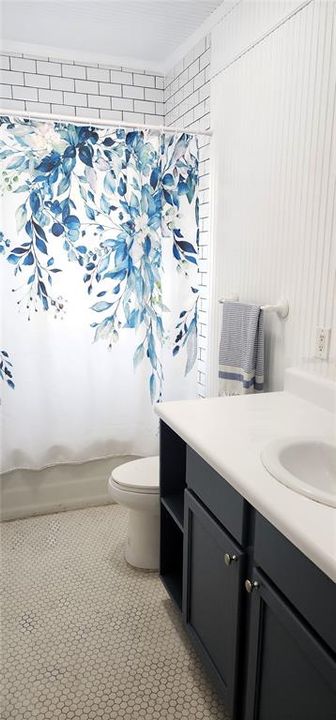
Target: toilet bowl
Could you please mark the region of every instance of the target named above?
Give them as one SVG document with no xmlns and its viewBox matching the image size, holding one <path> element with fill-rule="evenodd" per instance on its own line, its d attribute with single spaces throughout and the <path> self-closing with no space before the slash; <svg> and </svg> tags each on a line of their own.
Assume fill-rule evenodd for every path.
<svg viewBox="0 0 336 720">
<path fill-rule="evenodd" d="M 115 502 L 128 509 L 128 530 L 125 554 L 126 561 L 134 567 L 151 570 L 158 570 L 159 564 L 159 456 L 140 459 L 122 464 L 113 470 L 108 482 L 108 490 L 109 494 Z"/>
</svg>

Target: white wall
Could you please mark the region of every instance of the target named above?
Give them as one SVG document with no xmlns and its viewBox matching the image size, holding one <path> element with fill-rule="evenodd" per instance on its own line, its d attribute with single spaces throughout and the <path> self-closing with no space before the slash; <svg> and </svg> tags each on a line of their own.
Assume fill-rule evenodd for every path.
<svg viewBox="0 0 336 720">
<path fill-rule="evenodd" d="M 94 64 L 51 58 L 26 55 L 0 53 L 0 107 L 9 111 L 27 110 L 26 111 L 80 116 L 138 123 L 163 124 L 163 75 L 120 67 Z"/>
<path fill-rule="evenodd" d="M 335 210 L 336 154 L 335 121 L 336 41 L 335 4 L 331 2 L 250 3 L 242 2 L 214 29 L 212 37 L 212 85 L 213 167 L 215 256 L 212 295 L 211 354 L 209 391 L 216 393 L 217 350 L 219 333 L 219 313 L 218 298 L 237 293 L 243 302 L 274 303 L 283 295 L 289 299 L 290 313 L 286 322 L 270 315 L 267 322 L 267 386 L 271 389 L 282 389 L 284 368 L 314 356 L 316 326 L 334 326 L 331 356 L 336 361 L 336 322 L 335 299 L 336 267 Z"/>
<path fill-rule="evenodd" d="M 192 130 L 197 129 L 208 130 L 210 126 L 210 86 L 211 38 L 208 34 L 200 40 L 187 54 L 178 61 L 165 77 L 165 123 Z M 198 393 L 200 397 L 204 397 L 206 393 L 206 371 L 208 332 L 208 264 L 209 239 L 210 145 L 210 137 L 200 135 L 198 139 L 200 164 L 199 169 L 200 231 L 199 259 L 200 281 L 199 313 L 198 358 Z"/>
</svg>

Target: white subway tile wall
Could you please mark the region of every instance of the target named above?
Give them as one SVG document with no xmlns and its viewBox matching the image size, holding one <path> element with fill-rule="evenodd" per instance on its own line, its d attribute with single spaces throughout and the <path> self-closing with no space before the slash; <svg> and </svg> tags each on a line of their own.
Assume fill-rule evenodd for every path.
<svg viewBox="0 0 336 720">
<path fill-rule="evenodd" d="M 210 79 L 211 39 L 210 35 L 203 38 L 165 77 L 164 106 L 165 124 L 193 130 L 201 129 L 205 130 L 210 129 Z M 198 322 L 199 331 L 198 344 L 198 395 L 204 398 L 206 394 L 206 380 L 208 329 L 208 256 L 209 234 L 209 196 L 210 138 L 206 136 L 199 136 L 200 182 L 199 198 L 200 202 L 200 224 L 199 269 L 200 291 Z M 150 90 L 145 90 L 146 99 L 151 99 Z"/>
<path fill-rule="evenodd" d="M 43 59 L 26 55 L 1 53 L 0 58 L 0 107 L 7 111 L 23 110 L 68 115 L 77 115 L 81 117 L 109 119 L 139 123 L 163 124 L 164 79 L 162 75 L 146 72 L 135 71 L 113 66 L 78 63 L 60 59 L 50 58 Z"/>
<path fill-rule="evenodd" d="M 39 58 L 27 55 L 0 53 L 0 106 L 3 110 L 40 112 L 64 115 L 158 125 L 176 125 L 191 130 L 210 129 L 209 97 L 210 93 L 209 71 L 210 67 L 210 36 L 206 36 L 165 76 L 159 74 L 119 67 L 71 62 L 56 58 Z M 198 394 L 205 397 L 208 308 L 208 270 L 207 266 L 209 231 L 209 173 L 210 141 L 208 137 L 199 136 L 200 165 L 200 245 L 199 249 L 200 265 L 199 336 L 198 371 Z"/>
</svg>

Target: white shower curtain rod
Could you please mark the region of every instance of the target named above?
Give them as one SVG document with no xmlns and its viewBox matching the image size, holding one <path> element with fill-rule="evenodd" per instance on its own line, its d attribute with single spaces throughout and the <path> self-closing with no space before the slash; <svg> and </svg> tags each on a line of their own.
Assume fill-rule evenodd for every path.
<svg viewBox="0 0 336 720">
<path fill-rule="evenodd" d="M 72 123 L 78 125 L 101 126 L 106 127 L 148 129 L 168 133 L 186 133 L 189 135 L 195 135 L 212 136 L 212 130 L 207 130 L 192 131 L 188 129 L 170 126 L 149 124 L 133 123 L 122 121 L 110 121 L 102 119 L 80 117 L 67 115 L 68 116 L 57 115 L 46 113 L 38 113 L 23 111 L 19 110 L 15 112 L 0 108 L 0 116 L 13 117 L 21 117 L 31 119 L 37 119 L 56 122 Z"/>
</svg>

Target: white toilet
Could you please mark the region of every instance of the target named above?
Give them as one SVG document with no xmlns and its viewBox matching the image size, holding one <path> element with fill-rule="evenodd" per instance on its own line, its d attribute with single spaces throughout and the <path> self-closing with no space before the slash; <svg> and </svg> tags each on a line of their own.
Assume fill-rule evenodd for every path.
<svg viewBox="0 0 336 720">
<path fill-rule="evenodd" d="M 159 564 L 159 456 L 140 459 L 122 464 L 113 470 L 108 482 L 108 490 L 110 495 L 115 502 L 129 509 L 128 524 L 128 534 L 125 555 L 126 560 L 129 564 L 138 568 L 158 571 Z"/>
</svg>

